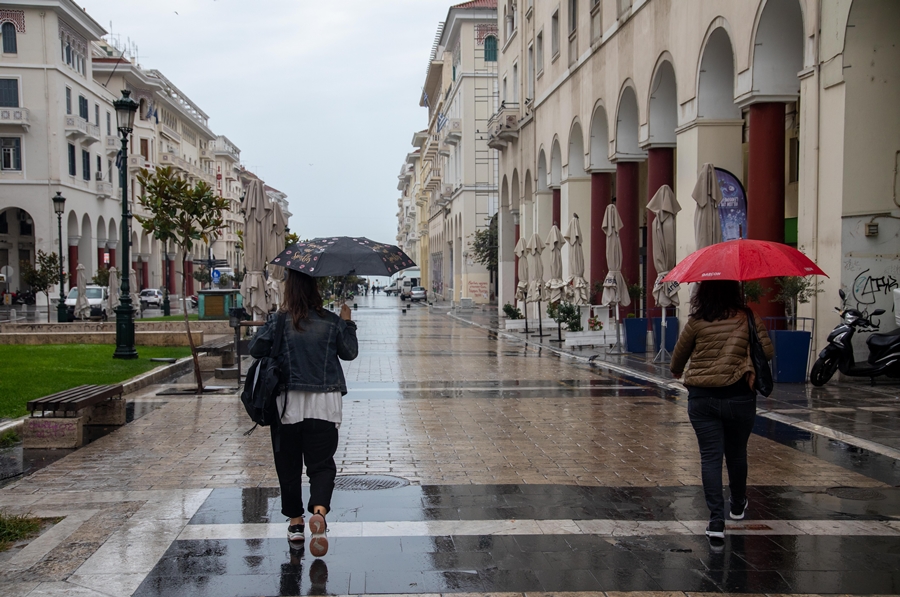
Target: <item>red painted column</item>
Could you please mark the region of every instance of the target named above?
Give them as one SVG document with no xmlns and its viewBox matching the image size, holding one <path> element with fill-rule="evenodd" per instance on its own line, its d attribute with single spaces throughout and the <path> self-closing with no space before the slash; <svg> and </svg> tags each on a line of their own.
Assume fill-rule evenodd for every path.
<svg viewBox="0 0 900 597">
<path fill-rule="evenodd" d="M 606 255 L 606 236 L 603 231 L 602 224 L 607 206 L 611 203 L 612 173 L 608 172 L 592 172 L 591 177 L 591 207 L 589 227 L 588 231 L 582 230 L 582 234 L 587 233 L 591 240 L 591 253 L 590 258 L 591 268 L 589 280 L 592 293 L 594 284 L 598 282 L 602 284 L 608 271 L 608 267 Z"/>
<path fill-rule="evenodd" d="M 110 248 L 108 249 L 109 253 L 109 261 L 110 267 L 119 267 L 117 266 L 116 257 L 116 249 L 114 248 Z"/>
<path fill-rule="evenodd" d="M 187 287 L 187 295 L 190 296 L 194 294 L 193 262 L 194 261 L 185 261 L 184 265 Z"/>
<path fill-rule="evenodd" d="M 141 290 L 145 289 L 150 287 L 149 278 L 149 263 L 145 262 L 141 262 Z"/>
<path fill-rule="evenodd" d="M 77 274 L 76 270 L 79 263 L 78 258 L 78 244 L 68 246 L 68 258 L 67 269 L 69 276 L 69 288 L 73 288 L 77 286 Z"/>
<path fill-rule="evenodd" d="M 518 270 L 519 260 L 519 256 L 515 254 L 514 261 L 514 291 L 518 287 L 519 279 Z M 514 243 L 517 243 L 520 236 L 520 224 L 516 223 L 514 226 Z M 515 301 L 512 302 L 515 303 Z"/>
<path fill-rule="evenodd" d="M 106 249 L 105 247 L 98 247 L 97 251 L 98 261 L 98 268 L 97 266 L 98 271 L 106 267 L 105 261 Z"/>
<path fill-rule="evenodd" d="M 168 261 L 169 273 L 169 285 L 168 290 L 170 294 L 177 294 L 176 287 L 176 274 L 175 261 L 171 259 Z"/>
<path fill-rule="evenodd" d="M 623 224 L 620 234 L 623 260 L 622 272 L 627 284 L 632 285 L 640 282 L 639 256 L 639 221 L 638 217 L 639 193 L 639 164 L 635 162 L 617 162 L 616 167 L 616 206 Z"/>
<path fill-rule="evenodd" d="M 561 217 L 561 188 L 557 187 L 552 189 L 552 224 L 554 224 L 558 227 L 560 227 Z"/>
<path fill-rule="evenodd" d="M 666 147 L 648 148 L 648 200 L 652 198 L 663 185 L 667 185 L 674 190 L 674 149 Z M 647 258 L 646 262 L 647 274 L 647 287 L 646 299 L 648 308 L 656 307 L 655 301 L 650 291 L 658 275 L 653 259 L 653 246 L 652 233 L 655 216 L 652 212 L 647 211 Z"/>
<path fill-rule="evenodd" d="M 749 113 L 749 144 L 747 192 L 748 196 L 748 239 L 784 242 L 785 152 L 784 103 L 765 102 L 751 105 Z M 754 304 L 753 308 L 762 316 L 784 316 L 784 309 L 779 303 L 770 303 L 774 290 L 762 298 L 759 304 Z M 765 288 L 776 288 L 773 279 L 759 280 Z"/>
</svg>

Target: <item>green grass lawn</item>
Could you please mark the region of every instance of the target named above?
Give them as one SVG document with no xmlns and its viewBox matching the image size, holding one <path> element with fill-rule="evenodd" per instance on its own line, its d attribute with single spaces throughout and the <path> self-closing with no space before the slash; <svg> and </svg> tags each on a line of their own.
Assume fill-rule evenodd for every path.
<svg viewBox="0 0 900 597">
<path fill-rule="evenodd" d="M 183 315 L 177 315 L 164 316 L 152 317 L 142 317 L 136 316 L 134 321 L 179 321 L 183 323 L 184 319 Z M 197 321 L 199 317 L 197 314 L 189 314 L 188 317 L 189 321 Z M 114 322 L 114 318 L 111 317 L 110 320 Z"/>
<path fill-rule="evenodd" d="M 0 417 L 17 417 L 27 413 L 26 403 L 30 400 L 85 384 L 101 384 L 118 383 L 165 364 L 150 362 L 150 358 L 166 357 L 179 358 L 191 355 L 189 347 L 136 347 L 140 358 L 132 360 L 121 360 L 112 358 L 115 347 L 111 345 L 70 345 L 0 345 Z"/>
</svg>

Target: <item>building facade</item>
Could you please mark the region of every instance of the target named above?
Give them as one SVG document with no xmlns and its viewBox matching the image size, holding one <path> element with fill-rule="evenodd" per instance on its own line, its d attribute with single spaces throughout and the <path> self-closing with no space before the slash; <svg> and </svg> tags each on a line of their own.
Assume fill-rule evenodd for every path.
<svg viewBox="0 0 900 597">
<path fill-rule="evenodd" d="M 51 199 L 59 191 L 67 198 L 62 224 L 63 255 L 71 286 L 75 283 L 75 267 L 81 263 L 90 277 L 103 267 L 124 268 L 116 252 L 121 246 L 121 191 L 117 161 L 120 144 L 113 103 L 125 88 L 139 104 L 128 152 L 119 165 L 128 169 L 128 199 L 133 215 L 146 215 L 136 199 L 142 193 L 136 177 L 140 169 L 168 166 L 192 184 L 202 181 L 230 202 L 223 229 L 207 244 L 198 244 L 184 266 L 172 246 L 167 249 L 144 233 L 136 219 L 131 223 L 130 266 L 136 271 L 139 288 L 159 288 L 167 284 L 171 292 L 181 294 L 181 276 L 186 275 L 188 293 L 194 293 L 193 260 L 215 257 L 240 270 L 239 232 L 244 227 L 241 211 L 240 150 L 228 138 L 211 132 L 206 114 L 159 71 L 141 68 L 132 57 L 104 39 L 105 30 L 86 12 L 69 0 L 6 2 L 0 4 L 0 140 L 2 159 L 0 170 L 0 267 L 7 267 L 9 291 L 23 290 L 20 261 L 34 261 L 36 251 L 59 252 L 58 224 Z"/>
<path fill-rule="evenodd" d="M 676 218 L 678 260 L 695 250 L 692 194 L 700 167 L 706 162 L 729 171 L 747 190 L 746 237 L 792 243 L 813 258 L 830 276 L 800 314 L 816 318 L 817 343 L 821 347 L 833 321 L 838 288 L 845 288 L 854 306 L 892 310 L 890 293 L 900 277 L 900 258 L 895 250 L 900 229 L 897 170 L 900 157 L 900 43 L 900 4 L 887 0 L 619 0 L 509 1 L 497 17 L 501 32 L 498 76 L 506 94 L 494 120 L 505 125 L 491 130 L 492 140 L 500 146 L 500 304 L 514 301 L 516 240 L 536 232 L 544 239 L 554 222 L 564 228 L 576 212 L 584 230 L 586 278 L 594 285 L 607 274 L 602 223 L 605 207 L 614 200 L 622 219 L 623 273 L 628 283 L 651 287 L 657 275 L 653 268 L 647 202 L 663 184 L 673 188 L 682 210 Z M 784 315 L 779 305 L 765 298 L 755 307 L 765 315 Z M 681 305 L 688 304 L 687 289 L 681 289 Z"/>
<path fill-rule="evenodd" d="M 496 0 L 475 0 L 450 7 L 446 20 L 438 29 L 419 104 L 428 109 L 428 128 L 414 135 L 415 165 L 411 164 L 409 155 L 403 167 L 415 172 L 414 204 L 404 214 L 403 226 L 410 216 L 410 231 L 415 227 L 420 258 L 419 264 L 426 287 L 438 297 L 455 302 L 467 297 L 480 304 L 495 300 L 491 276 L 486 267 L 475 262 L 468 250 L 475 231 L 488 227 L 498 207 L 497 151 L 488 146 L 487 125 L 498 104 Z"/>
</svg>

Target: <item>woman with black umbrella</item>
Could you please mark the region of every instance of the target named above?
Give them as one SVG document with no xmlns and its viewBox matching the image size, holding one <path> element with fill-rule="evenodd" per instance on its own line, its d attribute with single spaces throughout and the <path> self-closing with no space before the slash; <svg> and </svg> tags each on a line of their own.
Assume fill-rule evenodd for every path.
<svg viewBox="0 0 900 597">
<path fill-rule="evenodd" d="M 310 484 L 310 495 L 306 508 L 310 515 L 310 553 L 317 558 L 326 555 L 328 548 L 325 517 L 329 513 L 336 475 L 335 455 L 338 444 L 338 428 L 342 421 L 342 397 L 347 390 L 340 360 L 351 361 L 358 355 L 357 326 L 352 320 L 350 308 L 343 304 L 339 316 L 323 308 L 323 303 L 315 278 L 288 268 L 284 286 L 284 299 L 279 311 L 269 316 L 267 323 L 257 332 L 250 344 L 250 354 L 257 358 L 269 356 L 279 322 L 284 324 L 281 354 L 277 355 L 285 389 L 277 398 L 277 409 L 281 415 L 280 424 L 271 427 L 275 465 L 281 490 L 282 514 L 289 518 L 288 538 L 293 544 L 304 541 L 304 506 L 302 496 L 302 469 L 305 462 Z"/>
</svg>

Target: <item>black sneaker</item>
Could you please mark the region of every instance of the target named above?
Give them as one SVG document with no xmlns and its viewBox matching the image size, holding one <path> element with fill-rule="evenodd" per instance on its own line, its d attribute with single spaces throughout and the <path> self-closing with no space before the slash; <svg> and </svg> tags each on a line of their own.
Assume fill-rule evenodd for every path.
<svg viewBox="0 0 900 597">
<path fill-rule="evenodd" d="M 305 525 L 301 523 L 296 525 L 289 525 L 287 534 L 289 542 L 305 542 L 305 537 L 304 533 L 305 529 Z"/>
<path fill-rule="evenodd" d="M 705 532 L 706 536 L 711 538 L 724 539 L 725 535 L 725 524 L 724 520 L 714 520 L 709 522 Z"/>
<path fill-rule="evenodd" d="M 734 520 L 740 520 L 744 518 L 747 507 L 749 502 L 748 498 L 745 497 L 741 503 L 736 504 L 733 502 L 731 502 L 730 509 L 730 518 Z"/>
</svg>

